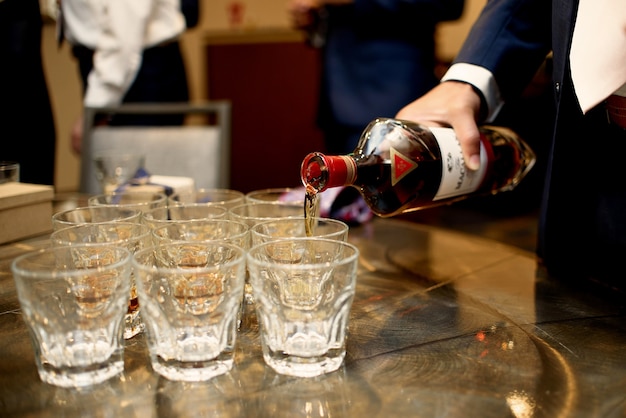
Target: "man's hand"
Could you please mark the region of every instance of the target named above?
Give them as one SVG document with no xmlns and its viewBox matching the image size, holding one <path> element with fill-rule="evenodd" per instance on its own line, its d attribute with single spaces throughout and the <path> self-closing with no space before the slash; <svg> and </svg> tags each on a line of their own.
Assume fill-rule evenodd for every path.
<svg viewBox="0 0 626 418">
<path fill-rule="evenodd" d="M 397 113 L 396 118 L 417 122 L 429 126 L 444 126 L 453 128 L 461 145 L 467 166 L 472 170 L 478 169 L 480 165 L 480 137 L 477 124 L 481 109 L 481 98 L 469 84 L 453 81 L 448 81 L 441 83 L 423 96 L 406 106 Z"/>
<path fill-rule="evenodd" d="M 292 26 L 297 29 L 305 30 L 314 24 L 314 19 L 313 14 L 321 5 L 320 0 L 289 0 L 287 7 L 288 13 L 291 19 Z"/>
<path fill-rule="evenodd" d="M 83 118 L 81 114 L 75 121 L 72 127 L 71 134 L 70 133 L 71 141 L 71 148 L 77 155 L 81 155 L 81 149 L 83 133 Z"/>
</svg>

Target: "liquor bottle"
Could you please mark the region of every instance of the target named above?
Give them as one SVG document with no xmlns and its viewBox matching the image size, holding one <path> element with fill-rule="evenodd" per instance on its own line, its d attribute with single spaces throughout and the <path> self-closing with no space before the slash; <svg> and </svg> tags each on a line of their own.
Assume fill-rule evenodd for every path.
<svg viewBox="0 0 626 418">
<path fill-rule="evenodd" d="M 449 128 L 427 127 L 418 123 L 388 118 L 379 118 L 371 122 L 364 131 L 354 151 L 348 155 L 326 155 L 316 152 L 305 156 L 301 168 L 301 179 L 309 194 L 319 193 L 331 187 L 352 186 L 358 189 L 367 204 L 377 216 L 386 217 L 461 200 L 474 195 L 496 193 L 514 189 L 534 165 L 536 157 L 531 148 L 517 135 L 507 128 L 491 126 L 480 126 L 481 140 L 481 167 L 474 171 L 466 168 L 460 145 L 453 130 Z"/>
</svg>

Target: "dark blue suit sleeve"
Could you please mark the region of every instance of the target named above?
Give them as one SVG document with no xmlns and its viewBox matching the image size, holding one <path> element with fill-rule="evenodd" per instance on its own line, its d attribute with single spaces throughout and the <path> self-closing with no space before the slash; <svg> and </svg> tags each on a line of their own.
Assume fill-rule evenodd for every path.
<svg viewBox="0 0 626 418">
<path fill-rule="evenodd" d="M 433 22 L 456 20 L 461 17 L 464 7 L 464 0 L 354 0 L 355 11 L 362 16 L 367 15 L 396 14 L 405 12 L 416 17 L 415 13 L 423 18 L 416 18 L 413 23 L 417 28 L 422 21 Z"/>
<path fill-rule="evenodd" d="M 489 0 L 471 30 L 454 62 L 468 63 L 484 67 L 494 75 L 502 96 L 506 100 L 519 95 L 530 81 L 550 50 L 551 40 L 551 0 Z"/>
</svg>

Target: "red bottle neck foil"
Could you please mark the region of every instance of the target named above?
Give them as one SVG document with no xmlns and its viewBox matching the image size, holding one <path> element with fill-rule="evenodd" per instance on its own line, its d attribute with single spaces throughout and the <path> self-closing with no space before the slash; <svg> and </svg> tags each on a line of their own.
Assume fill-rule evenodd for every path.
<svg viewBox="0 0 626 418">
<path fill-rule="evenodd" d="M 303 183 L 311 186 L 320 192 L 333 187 L 338 187 L 353 184 L 356 179 L 357 171 L 356 161 L 350 156 L 345 155 L 339 156 L 329 156 L 319 153 L 311 153 L 305 157 L 301 169 L 301 175 Z"/>
</svg>

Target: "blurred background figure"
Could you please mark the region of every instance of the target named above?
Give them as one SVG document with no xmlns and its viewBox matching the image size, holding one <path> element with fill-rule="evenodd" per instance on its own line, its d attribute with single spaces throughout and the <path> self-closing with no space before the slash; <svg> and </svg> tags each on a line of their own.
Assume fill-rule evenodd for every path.
<svg viewBox="0 0 626 418">
<path fill-rule="evenodd" d="M 54 173 L 56 137 L 54 122 L 46 80 L 43 71 L 41 51 L 42 21 L 39 0 L 2 0 L 0 4 L 0 79 L 2 83 L 0 90 L 0 125 L 2 129 L 0 136 L 0 159 L 20 162 L 20 181 L 26 183 L 54 185 Z"/>
<path fill-rule="evenodd" d="M 84 106 L 93 107 L 111 106 L 132 102 L 187 102 L 189 98 L 188 84 L 185 66 L 179 43 L 179 37 L 188 28 L 196 26 L 199 16 L 198 0 L 149 0 L 140 2 L 124 0 L 59 0 L 60 8 L 58 27 L 60 41 L 67 40 L 72 46 L 72 53 L 76 57 L 84 90 Z M 184 123 L 184 115 L 122 115 L 95 122 L 97 124 L 128 125 L 176 125 Z M 72 147 L 76 153 L 80 153 L 83 128 L 82 116 L 78 116 L 72 131 Z"/>
<path fill-rule="evenodd" d="M 349 153 L 354 149 L 365 126 L 375 117 L 393 117 L 406 103 L 423 94 L 437 84 L 439 79 L 435 72 L 436 64 L 434 35 L 436 26 L 439 22 L 459 19 L 463 11 L 465 0 L 288 0 L 288 10 L 294 27 L 307 32 L 309 44 L 322 50 L 321 88 L 319 100 L 318 123 L 323 132 L 328 153 L 337 154 Z"/>
</svg>

